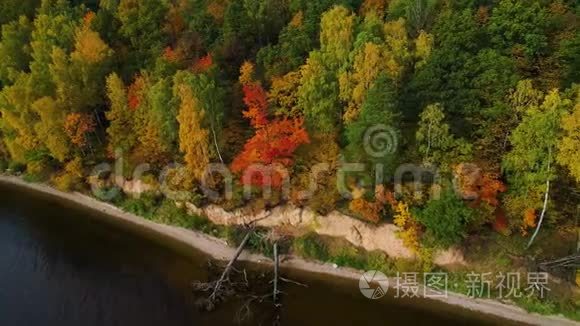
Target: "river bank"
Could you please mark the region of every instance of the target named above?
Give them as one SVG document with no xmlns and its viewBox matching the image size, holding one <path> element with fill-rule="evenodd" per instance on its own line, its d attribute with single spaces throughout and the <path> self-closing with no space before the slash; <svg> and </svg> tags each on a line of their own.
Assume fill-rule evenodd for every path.
<svg viewBox="0 0 580 326">
<path fill-rule="evenodd" d="M 230 247 L 223 241 L 195 231 L 167 225 L 158 224 L 144 219 L 135 215 L 127 213 L 116 207 L 79 193 L 64 193 L 42 184 L 30 184 L 17 177 L 7 176 L 0 176 L 0 183 L 21 187 L 92 209 L 101 212 L 102 217 L 118 225 L 130 226 L 144 232 L 171 239 L 186 249 L 188 248 L 200 251 L 218 260 L 227 260 L 234 254 L 235 248 Z M 448 298 L 437 298 L 436 300 L 447 304 L 528 324 L 541 325 L 580 325 L 580 323 L 554 316 L 545 316 L 529 313 L 520 308 L 491 300 L 473 299 L 463 295 L 449 293 Z M 295 257 L 288 257 L 282 262 L 282 267 L 286 268 L 356 280 L 360 278 L 361 272 L 350 268 L 336 268 L 332 265 L 308 261 Z M 261 255 L 255 254 L 245 251 L 240 258 L 242 261 L 265 264 L 271 264 L 269 259 Z"/>
</svg>

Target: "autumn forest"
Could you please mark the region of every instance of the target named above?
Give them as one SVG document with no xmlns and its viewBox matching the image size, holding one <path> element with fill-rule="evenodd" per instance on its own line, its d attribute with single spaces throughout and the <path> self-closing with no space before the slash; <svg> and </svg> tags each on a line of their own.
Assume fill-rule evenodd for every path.
<svg viewBox="0 0 580 326">
<path fill-rule="evenodd" d="M 423 257 L 432 249 L 464 244 L 471 237 L 487 233 L 524 247 L 542 248 L 544 239 L 556 239 L 576 226 L 580 196 L 580 7 L 575 0 L 116 0 L 85 1 L 47 0 L 3 0 L 0 6 L 0 169 L 32 181 L 49 183 L 64 191 L 86 191 L 96 177 L 107 188 L 113 181 L 92 175 L 95 166 L 104 162 L 122 162 L 122 175 L 129 180 L 139 164 L 150 164 L 141 178 L 146 183 L 155 184 L 162 170 L 172 188 L 186 192 L 189 201 L 202 205 L 213 202 L 228 210 L 248 206 L 263 210 L 287 203 L 312 209 L 322 216 L 335 210 L 370 224 L 395 223 L 406 246 Z M 210 199 L 205 188 L 230 195 Z M 228 172 L 207 172 L 216 163 Z M 231 188 L 224 187 L 224 175 L 233 177 Z"/>
</svg>

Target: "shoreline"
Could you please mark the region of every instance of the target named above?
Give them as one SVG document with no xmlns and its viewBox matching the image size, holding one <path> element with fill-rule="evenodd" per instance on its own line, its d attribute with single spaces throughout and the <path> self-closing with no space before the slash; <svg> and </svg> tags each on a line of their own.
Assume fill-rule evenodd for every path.
<svg viewBox="0 0 580 326">
<path fill-rule="evenodd" d="M 225 241 L 215 238 L 195 230 L 190 230 L 174 226 L 159 224 L 133 214 L 124 211 L 117 207 L 80 193 L 65 193 L 44 184 L 29 183 L 16 176 L 0 175 L 0 183 L 13 186 L 19 187 L 78 205 L 98 213 L 118 225 L 132 228 L 170 240 L 184 249 L 194 250 L 203 253 L 216 260 L 229 260 L 237 249 L 227 245 Z M 488 299 L 473 299 L 463 295 L 449 292 L 447 298 L 422 298 L 422 300 L 431 300 L 479 313 L 523 323 L 535 325 L 580 325 L 580 323 L 560 316 L 547 316 L 534 313 L 530 313 L 519 307 Z M 350 268 L 341 267 L 335 268 L 328 263 L 308 261 L 298 257 L 286 256 L 279 265 L 283 268 L 297 270 L 303 272 L 320 274 L 358 281 L 363 272 Z M 246 249 L 238 259 L 244 262 L 271 265 L 270 259 L 262 255 L 249 252 Z"/>
</svg>

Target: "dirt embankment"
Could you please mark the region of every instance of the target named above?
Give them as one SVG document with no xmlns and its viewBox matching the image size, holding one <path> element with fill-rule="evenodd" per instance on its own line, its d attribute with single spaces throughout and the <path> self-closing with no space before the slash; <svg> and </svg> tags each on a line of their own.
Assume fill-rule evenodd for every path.
<svg viewBox="0 0 580 326">
<path fill-rule="evenodd" d="M 413 258 L 414 254 L 403 243 L 397 234 L 398 229 L 395 225 L 387 223 L 375 226 L 353 218 L 336 211 L 324 216 L 320 216 L 307 208 L 301 209 L 290 205 L 278 206 L 271 210 L 253 215 L 247 213 L 241 209 L 230 213 L 217 205 L 211 205 L 201 208 L 187 202 L 187 207 L 190 213 L 194 213 L 206 217 L 214 223 L 220 225 L 237 225 L 246 224 L 253 221 L 259 226 L 270 228 L 280 226 L 289 226 L 293 228 L 313 231 L 320 235 L 344 238 L 356 246 L 361 247 L 368 251 L 373 251 L 377 250 L 385 252 L 388 256 L 396 258 Z M 456 248 L 435 252 L 434 263 L 441 266 L 452 265 L 466 265 L 462 252 Z"/>
</svg>

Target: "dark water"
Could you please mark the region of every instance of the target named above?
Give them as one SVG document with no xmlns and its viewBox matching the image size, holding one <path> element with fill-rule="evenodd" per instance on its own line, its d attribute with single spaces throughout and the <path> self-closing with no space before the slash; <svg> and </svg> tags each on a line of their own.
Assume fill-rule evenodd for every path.
<svg viewBox="0 0 580 326">
<path fill-rule="evenodd" d="M 195 306 L 196 296 L 189 288 L 193 280 L 208 280 L 207 257 L 199 253 L 184 253 L 166 240 L 105 222 L 97 213 L 66 203 L 61 203 L 47 196 L 0 184 L 0 325 L 57 325 L 61 326 L 94 325 L 235 325 L 241 303 L 237 300 L 231 300 L 210 313 L 202 311 Z M 359 293 L 357 282 L 285 270 L 284 275 L 308 284 L 308 288 L 283 283 L 283 307 L 278 313 L 282 325 L 430 325 L 439 324 L 454 325 L 507 324 L 500 320 L 475 314 L 429 301 L 402 301 L 394 299 L 368 300 Z M 271 303 L 253 306 L 253 318 L 243 323 L 250 325 L 271 325 L 274 314 Z"/>
</svg>

